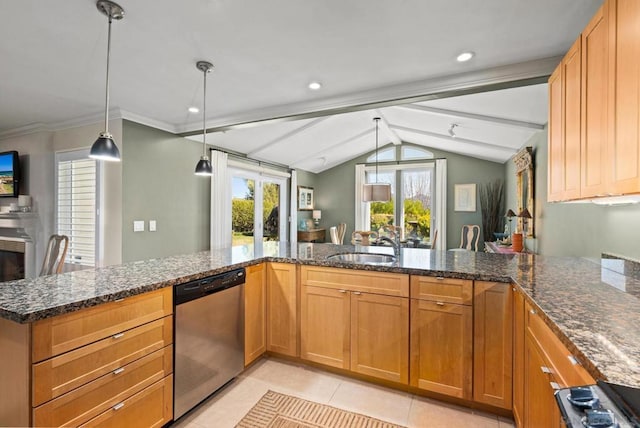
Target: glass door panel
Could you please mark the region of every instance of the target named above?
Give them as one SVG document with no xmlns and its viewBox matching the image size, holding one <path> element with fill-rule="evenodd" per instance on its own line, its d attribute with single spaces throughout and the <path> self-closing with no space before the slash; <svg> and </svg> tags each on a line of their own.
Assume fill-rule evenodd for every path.
<svg viewBox="0 0 640 428">
<path fill-rule="evenodd" d="M 255 180 L 238 176 L 232 176 L 232 246 L 254 244 L 255 220 Z"/>
<path fill-rule="evenodd" d="M 379 172 L 377 177 L 374 171 L 366 171 L 366 182 L 370 184 L 377 183 L 389 183 L 391 186 L 391 200 L 387 202 L 369 202 L 369 212 L 370 230 L 373 231 L 378 232 L 383 226 L 395 224 L 395 203 L 396 199 L 395 180 L 396 171 L 385 171 Z"/>
<path fill-rule="evenodd" d="M 410 240 L 417 244 L 426 244 L 430 242 L 431 236 L 431 220 L 433 168 L 421 168 L 410 170 L 402 170 L 401 175 L 402 209 L 400 222 L 403 226 L 403 235 L 405 239 Z"/>
<path fill-rule="evenodd" d="M 281 188 L 280 184 L 272 182 L 264 181 L 262 186 L 263 192 L 262 198 L 263 228 L 263 241 L 280 241 L 281 239 L 280 209 L 281 201 Z"/>
</svg>

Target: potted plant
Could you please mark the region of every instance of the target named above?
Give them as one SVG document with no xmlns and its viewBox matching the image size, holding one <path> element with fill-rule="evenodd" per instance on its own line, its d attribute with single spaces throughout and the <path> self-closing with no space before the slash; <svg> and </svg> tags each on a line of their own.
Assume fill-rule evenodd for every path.
<svg viewBox="0 0 640 428">
<path fill-rule="evenodd" d="M 482 219 L 482 223 L 485 241 L 495 241 L 494 233 L 498 233 L 502 232 L 504 207 L 504 184 L 502 180 L 498 179 L 493 182 L 487 183 L 480 186 L 479 196 L 480 200 Z"/>
</svg>

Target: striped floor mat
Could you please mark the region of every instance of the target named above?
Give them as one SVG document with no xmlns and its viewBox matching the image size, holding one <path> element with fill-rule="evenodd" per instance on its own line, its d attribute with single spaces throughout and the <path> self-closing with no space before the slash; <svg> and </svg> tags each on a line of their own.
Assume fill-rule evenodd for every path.
<svg viewBox="0 0 640 428">
<path fill-rule="evenodd" d="M 269 390 L 238 424 L 236 428 L 363 428 L 402 428 L 401 426 L 385 422 L 377 419 L 294 397 L 274 392 Z"/>
</svg>

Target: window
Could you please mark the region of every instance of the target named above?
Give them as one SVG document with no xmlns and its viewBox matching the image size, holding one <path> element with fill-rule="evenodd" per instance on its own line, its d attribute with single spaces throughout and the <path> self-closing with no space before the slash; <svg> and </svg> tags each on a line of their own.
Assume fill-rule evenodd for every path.
<svg viewBox="0 0 640 428">
<path fill-rule="evenodd" d="M 97 215 L 98 166 L 95 160 L 88 158 L 88 150 L 61 153 L 56 155 L 56 233 L 69 236 L 69 247 L 66 257 L 65 263 L 96 267 L 97 229 L 98 222 Z"/>
<path fill-rule="evenodd" d="M 378 150 L 377 158 L 378 162 L 383 162 L 392 161 L 396 159 L 396 150 L 394 146 L 384 149 Z M 375 153 L 367 158 L 367 163 L 371 163 L 376 161 L 376 155 Z"/>
<path fill-rule="evenodd" d="M 404 160 L 430 159 L 433 159 L 434 157 L 433 153 L 427 150 L 421 148 L 410 146 L 403 146 L 401 153 L 401 159 Z"/>
</svg>

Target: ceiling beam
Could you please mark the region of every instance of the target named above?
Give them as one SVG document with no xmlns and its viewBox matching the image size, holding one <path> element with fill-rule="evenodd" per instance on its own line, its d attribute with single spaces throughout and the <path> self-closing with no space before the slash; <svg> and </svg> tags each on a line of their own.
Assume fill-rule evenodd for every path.
<svg viewBox="0 0 640 428">
<path fill-rule="evenodd" d="M 461 112 L 453 110 L 444 109 L 415 104 L 407 104 L 403 105 L 393 106 L 398 108 L 424 112 L 444 116 L 455 118 L 464 118 L 489 122 L 499 125 L 515 128 L 520 128 L 540 130 L 544 130 L 544 125 L 531 122 L 522 121 L 502 118 L 491 116 L 472 113 Z"/>
<path fill-rule="evenodd" d="M 391 141 L 393 145 L 400 145 L 402 142 L 398 135 L 390 127 L 389 122 L 384 115 L 379 109 L 376 109 L 375 112 L 377 116 L 381 118 L 380 125 L 383 131 Z"/>
<path fill-rule="evenodd" d="M 295 103 L 281 106 L 276 106 L 243 113 L 235 116 L 220 117 L 207 129 L 207 133 L 252 127 L 264 124 L 303 119 L 378 108 L 407 103 L 414 103 L 437 99 L 529 85 L 546 83 L 549 77 L 561 59 L 560 57 L 552 57 L 514 64 L 427 79 L 409 83 L 389 86 L 367 91 L 357 92 L 310 102 Z M 202 133 L 201 127 L 194 123 L 183 126 L 179 135 L 185 137 Z"/>
<path fill-rule="evenodd" d="M 514 154 L 517 152 L 517 149 L 513 149 L 509 147 L 467 139 L 462 138 L 458 137 L 451 137 L 451 136 L 407 127 L 392 125 L 391 128 L 398 131 L 413 133 L 425 136 L 457 142 L 488 148 L 494 150 L 500 150 Z"/>
<path fill-rule="evenodd" d="M 254 149 L 247 154 L 249 157 L 261 152 L 290 138 L 305 131 L 306 130 L 330 118 L 331 117 L 321 117 L 294 129 L 293 130 L 266 143 Z"/>
<path fill-rule="evenodd" d="M 373 129 L 368 129 L 353 136 L 339 142 L 323 148 L 320 150 L 310 154 L 306 154 L 303 158 L 300 158 L 290 163 L 290 167 L 295 167 L 295 165 L 308 160 L 316 158 L 323 157 L 324 156 L 319 156 L 334 148 L 350 143 L 359 139 L 371 133 L 373 133 Z"/>
</svg>

